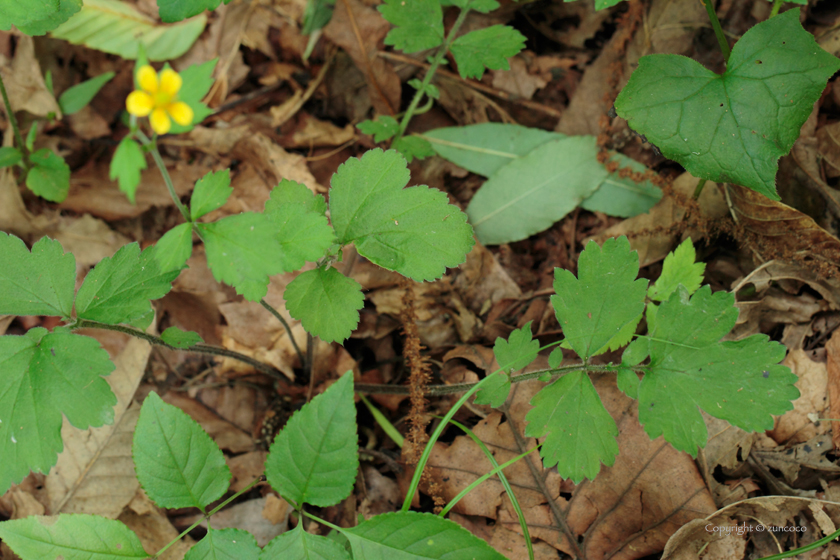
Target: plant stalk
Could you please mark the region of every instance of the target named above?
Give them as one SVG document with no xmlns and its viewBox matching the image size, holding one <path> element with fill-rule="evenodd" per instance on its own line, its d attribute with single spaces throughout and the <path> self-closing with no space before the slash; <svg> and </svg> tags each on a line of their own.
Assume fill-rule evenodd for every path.
<svg viewBox="0 0 840 560">
<path fill-rule="evenodd" d="M 8 119 L 13 131 L 16 143 L 23 156 L 21 159 L 25 172 L 29 172 L 30 166 L 27 149 L 23 139 L 14 113 L 9 100 L 3 79 L 0 73 L 0 90 Z"/>
<path fill-rule="evenodd" d="M 142 131 L 137 130 L 136 135 L 145 146 L 148 146 L 154 160 L 163 177 L 165 183 L 172 200 L 187 222 L 192 222 L 189 210 L 181 201 L 176 192 L 170 175 L 163 161 L 154 137 L 151 139 L 145 135 Z"/>
<path fill-rule="evenodd" d="M 778 15 L 781 6 L 783 2 L 783 0 L 774 0 L 773 6 L 772 6 L 769 18 L 775 17 L 774 16 Z"/>
<path fill-rule="evenodd" d="M 278 311 L 268 304 L 265 299 L 261 299 L 260 304 L 272 314 L 282 325 L 286 331 L 291 341 L 293 347 L 297 354 L 302 368 L 304 368 L 306 363 L 306 359 L 295 339 L 293 335 L 291 327 Z"/>
<path fill-rule="evenodd" d="M 722 52 L 724 56 L 724 60 L 728 65 L 728 61 L 730 54 L 730 47 L 723 31 L 719 20 L 716 14 L 713 2 L 715 0 L 703 0 L 703 3 L 720 46 Z"/>
<path fill-rule="evenodd" d="M 701 193 L 707 181 L 706 179 L 701 179 L 698 183 L 694 192 L 693 197 L 694 200 L 698 200 Z"/>
</svg>

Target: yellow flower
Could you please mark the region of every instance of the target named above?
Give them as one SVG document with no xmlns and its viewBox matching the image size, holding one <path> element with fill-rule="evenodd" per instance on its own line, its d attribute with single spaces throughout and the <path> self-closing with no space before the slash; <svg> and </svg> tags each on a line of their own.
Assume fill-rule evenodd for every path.
<svg viewBox="0 0 840 560">
<path fill-rule="evenodd" d="M 144 65 L 137 71 L 137 79 L 140 89 L 132 92 L 126 100 L 126 108 L 130 114 L 140 117 L 149 116 L 150 124 L 153 130 L 158 134 L 165 134 L 171 129 L 171 119 L 182 126 L 191 125 L 194 115 L 192 108 L 184 102 L 177 100 L 177 94 L 182 85 L 182 78 L 174 70 L 167 68 L 161 71 L 159 76 L 151 65 Z"/>
</svg>

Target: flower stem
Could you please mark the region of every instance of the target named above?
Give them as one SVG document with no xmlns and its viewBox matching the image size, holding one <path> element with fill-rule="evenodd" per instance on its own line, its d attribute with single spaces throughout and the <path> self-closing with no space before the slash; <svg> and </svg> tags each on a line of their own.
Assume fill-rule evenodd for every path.
<svg viewBox="0 0 840 560">
<path fill-rule="evenodd" d="M 769 17 L 771 18 L 777 15 L 783 2 L 783 0 L 774 0 L 774 2 Z"/>
<path fill-rule="evenodd" d="M 0 73 L 0 90 L 8 119 L 13 131 L 16 143 L 23 156 L 21 162 L 24 168 L 25 172 L 29 172 L 30 166 L 27 149 L 21 134 L 16 118 L 10 103 L 2 76 Z"/>
<path fill-rule="evenodd" d="M 448 35 L 436 53 L 428 69 L 420 86 L 414 96 L 400 123 L 400 128 L 393 141 L 395 142 L 403 136 L 408 125 L 425 93 L 427 87 L 431 81 L 438 67 L 441 63 L 455 38 L 458 31 L 464 22 L 469 11 L 469 6 L 461 10 Z"/>
<path fill-rule="evenodd" d="M 713 2 L 715 0 L 702 0 L 705 7 L 712 26 L 720 46 L 722 52 L 724 56 L 724 60 L 727 64 L 730 54 L 730 48 L 721 26 L 720 22 L 716 14 Z"/>
<path fill-rule="evenodd" d="M 707 181 L 706 179 L 701 179 L 698 183 L 694 192 L 693 197 L 694 200 L 698 200 L 701 193 Z"/>
<path fill-rule="evenodd" d="M 290 326 L 280 313 L 263 299 L 261 299 L 259 303 L 273 315 L 282 325 L 286 331 L 291 341 L 293 347 L 297 354 L 302 368 L 304 368 L 306 363 L 306 358 L 295 340 Z"/>
<path fill-rule="evenodd" d="M 145 147 L 147 146 L 156 164 L 162 175 L 167 188 L 173 201 L 187 222 L 192 222 L 189 210 L 181 201 L 176 192 L 170 175 L 163 161 L 154 137 L 150 139 L 142 131 L 137 130 L 136 134 Z"/>
</svg>

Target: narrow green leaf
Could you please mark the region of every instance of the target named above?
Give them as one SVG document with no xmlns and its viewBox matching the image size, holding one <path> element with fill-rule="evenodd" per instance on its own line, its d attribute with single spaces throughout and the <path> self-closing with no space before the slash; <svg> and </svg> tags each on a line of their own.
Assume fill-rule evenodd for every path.
<svg viewBox="0 0 840 560">
<path fill-rule="evenodd" d="M 486 28 L 474 30 L 457 38 L 452 44 L 450 49 L 458 66 L 459 73 L 463 79 L 473 78 L 481 79 L 486 68 L 496 70 L 509 70 L 509 64 L 507 59 L 516 55 L 524 48 L 526 39 L 522 34 L 510 26 L 502 25 L 494 25 Z"/>
<path fill-rule="evenodd" d="M 30 162 L 33 166 L 29 171 L 26 177 L 26 185 L 34 194 L 53 202 L 62 202 L 67 196 L 69 190 L 70 168 L 62 158 L 49 149 L 45 148 L 36 151 L 30 155 Z"/>
<path fill-rule="evenodd" d="M 661 302 L 667 300 L 680 284 L 684 286 L 689 294 L 693 294 L 701 285 L 705 268 L 705 263 L 695 263 L 695 250 L 691 239 L 687 238 L 675 251 L 669 253 L 665 258 L 661 275 L 648 290 L 648 297 L 652 300 Z"/>
<path fill-rule="evenodd" d="M 163 271 L 155 257 L 153 248 L 141 252 L 137 243 L 131 243 L 120 248 L 114 256 L 104 258 L 86 277 L 76 296 L 76 311 L 79 318 L 92 320 L 110 324 L 130 323 L 147 315 L 152 312 L 150 301 L 161 298 L 171 290 L 171 282 L 177 277 L 179 270 Z"/>
<path fill-rule="evenodd" d="M 135 533 L 119 521 L 98 516 L 81 514 L 61 514 L 57 516 L 34 516 L 0 523 L 0 538 L 19 556 L 24 560 L 28 560 L 53 558 L 67 560 L 124 560 L 130 558 L 144 559 L 149 557 Z"/>
<path fill-rule="evenodd" d="M 0 147 L 0 168 L 11 167 L 9 166 L 17 165 L 22 159 L 22 154 L 18 148 L 8 147 Z"/>
<path fill-rule="evenodd" d="M 137 477 L 146 494 L 160 507 L 169 508 L 197 507 L 203 511 L 206 506 L 223 495 L 228 489 L 231 476 L 221 451 L 201 426 L 180 409 L 161 400 L 155 392 L 151 392 L 143 403 L 133 440 L 133 456 Z"/>
<path fill-rule="evenodd" d="M 350 555 L 340 544 L 326 537 L 310 534 L 304 531 L 300 524 L 294 529 L 286 532 L 273 539 L 263 550 L 260 556 L 260 560 L 272 560 L 281 558 L 285 560 L 350 560 Z"/>
<path fill-rule="evenodd" d="M 84 6 L 75 15 L 52 31 L 51 36 L 58 39 L 63 39 L 75 44 L 82 44 L 90 48 L 117 55 L 125 59 L 132 60 L 137 58 L 141 45 L 149 61 L 158 61 L 176 59 L 189 49 L 204 29 L 207 16 L 201 15 L 191 20 L 173 25 L 159 25 L 127 3 L 116 0 L 84 0 Z"/>
<path fill-rule="evenodd" d="M 131 136 L 127 136 L 122 139 L 115 152 L 110 164 L 109 175 L 111 181 L 117 180 L 120 190 L 125 193 L 133 205 L 135 201 L 135 194 L 141 178 L 141 171 L 147 168 L 146 158 L 139 144 Z"/>
<path fill-rule="evenodd" d="M 81 9 L 83 0 L 28 0 L 24 2 L 19 0 L 1 0 L 0 5 L 0 30 L 9 31 L 12 25 L 18 28 L 21 32 L 31 36 L 42 35 L 52 30 Z"/>
<path fill-rule="evenodd" d="M 186 349 L 203 342 L 202 338 L 197 333 L 190 331 L 184 331 L 175 326 L 167 328 L 162 334 L 161 332 L 161 337 L 165 343 L 180 349 Z"/>
<path fill-rule="evenodd" d="M 209 266 L 215 278 L 232 286 L 249 301 L 258 301 L 266 295 L 269 276 L 283 272 L 282 260 L 284 255 L 275 237 L 274 227 L 265 215 L 254 213 L 243 213 L 238 215 L 230 216 L 209 224 L 195 224 L 204 242 Z"/>
<path fill-rule="evenodd" d="M 218 530 L 210 528 L 206 536 L 188 551 L 183 560 L 256 560 L 260 558 L 261 551 L 254 537 L 248 531 L 231 528 Z"/>
<path fill-rule="evenodd" d="M 396 135 L 399 130 L 399 122 L 392 116 L 383 115 L 374 120 L 369 120 L 358 123 L 357 127 L 363 134 L 374 135 L 374 141 L 378 143 L 389 139 Z"/>
<path fill-rule="evenodd" d="M 704 286 L 691 297 L 681 285 L 659 308 L 655 327 L 649 337 L 650 366 L 636 366 L 646 373 L 639 388 L 639 417 L 647 433 L 653 438 L 661 435 L 676 448 L 696 456 L 698 448 L 705 445 L 707 438 L 705 423 L 698 409 L 748 431 L 761 431 L 773 428 L 773 415 L 780 415 L 793 408 L 792 401 L 799 397 L 799 392 L 794 385 L 798 378 L 786 367 L 778 364 L 786 355 L 785 347 L 763 335 L 754 335 L 738 341 L 719 342 L 734 327 L 738 314 L 733 295 L 726 292 L 712 293 L 709 286 Z"/>
<path fill-rule="evenodd" d="M 789 152 L 830 77 L 840 68 L 840 60 L 824 51 L 799 23 L 799 10 L 791 10 L 752 26 L 734 46 L 725 72 L 720 75 L 713 73 L 694 60 L 676 55 L 650 55 L 641 58 L 637 68 L 615 102 L 615 109 L 633 129 L 643 134 L 669 158 L 679 163 L 695 176 L 721 183 L 729 182 L 745 186 L 778 201 L 775 185 L 778 158 Z"/>
<path fill-rule="evenodd" d="M 526 416 L 526 436 L 546 438 L 540 451 L 545 468 L 551 468 L 556 465 L 559 475 L 579 483 L 585 478 L 592 480 L 599 472 L 601 463 L 611 467 L 619 451 L 617 441 L 618 429 L 613 419 L 606 410 L 587 373 L 578 371 L 566 374 L 550 385 L 542 389 L 531 401 L 533 407 Z"/>
<path fill-rule="evenodd" d="M 301 34 L 307 36 L 324 27 L 330 22 L 334 10 L 335 0 L 308 0 L 303 18 L 303 23 L 301 29 Z M 304 60 L 308 57 L 304 55 Z"/>
<path fill-rule="evenodd" d="M 457 266 L 465 261 L 466 255 L 474 243 L 472 229 L 466 222 L 466 216 L 455 206 L 448 204 L 446 193 L 424 186 L 404 188 L 410 178 L 406 162 L 397 152 L 375 149 L 365 153 L 361 159 L 352 158 L 340 166 L 333 177 L 330 198 L 331 219 L 340 244 L 355 243 L 359 253 L 383 268 L 396 271 L 417 281 L 433 280 L 443 276 L 446 268 Z"/>
<path fill-rule="evenodd" d="M 192 130 L 194 126 L 200 123 L 213 112 L 202 100 L 208 93 L 214 82 L 213 75 L 218 59 L 216 58 L 201 64 L 191 66 L 179 73 L 182 79 L 182 86 L 178 94 L 178 99 L 190 106 L 193 110 L 194 115 L 192 125 L 183 125 L 173 122 L 169 134 L 180 134 Z"/>
<path fill-rule="evenodd" d="M 191 221 L 196 221 L 203 216 L 223 206 L 227 201 L 234 189 L 230 186 L 230 173 L 228 169 L 216 172 L 210 172 L 197 181 L 191 197 L 190 205 Z"/>
<path fill-rule="evenodd" d="M 113 410 L 116 400 L 108 384 L 102 377 L 110 374 L 114 367 L 107 354 L 94 339 L 73 334 L 61 327 L 50 333 L 39 327 L 30 330 L 23 336 L 0 336 L 0 413 L 0 455 L 3 459 L 3 467 L 0 471 L 0 492 L 5 493 L 12 483 L 19 483 L 31 470 L 46 473 L 55 464 L 57 455 L 63 448 L 61 437 L 62 413 L 76 428 L 98 427 L 113 421 Z"/>
<path fill-rule="evenodd" d="M 192 223 L 183 223 L 171 229 L 158 240 L 154 247 L 154 251 L 153 255 L 159 264 L 161 271 L 167 272 L 172 271 L 176 271 L 180 272 L 185 266 L 192 252 Z"/>
<path fill-rule="evenodd" d="M 567 342 L 583 360 L 587 360 L 599 352 L 629 323 L 638 321 L 644 309 L 644 301 L 647 280 L 638 279 L 639 261 L 637 251 L 631 251 L 629 242 L 626 237 L 607 239 L 602 248 L 591 241 L 581 254 L 578 264 L 578 279 L 568 270 L 555 269 L 554 287 L 556 294 L 550 298 Z"/>
<path fill-rule="evenodd" d="M 413 0 L 409 2 L 402 0 L 385 0 L 384 4 L 380 5 L 378 9 L 385 19 L 396 27 L 387 34 L 384 42 L 406 53 L 412 53 L 436 47 L 443 43 L 444 38 L 443 15 L 439 0 Z"/>
<path fill-rule="evenodd" d="M 406 512 L 380 514 L 352 528 L 341 530 L 350 542 L 356 560 L 504 560 L 503 556 L 497 552 L 488 544 L 454 522 L 428 513 Z"/>
<path fill-rule="evenodd" d="M 34 142 L 37 135 L 38 129 L 38 121 L 34 121 L 30 127 L 25 140 L 24 139 L 24 143 L 28 151 L 32 152 L 34 149 Z"/>
<path fill-rule="evenodd" d="M 76 113 L 90 103 L 95 96 L 104 85 L 114 77 L 115 72 L 106 72 L 88 80 L 82 82 L 69 88 L 63 92 L 58 101 L 61 111 L 66 115 Z"/>
<path fill-rule="evenodd" d="M 358 468 L 356 415 L 353 397 L 353 372 L 348 372 L 322 394 L 315 397 L 299 411 L 294 414 L 272 444 L 266 462 L 266 477 L 271 486 L 285 498 L 292 501 L 299 507 L 305 503 L 321 507 L 335 505 L 349 495 L 355 481 Z"/>
<path fill-rule="evenodd" d="M 205 10 L 215 10 L 220 4 L 222 0 L 157 0 L 158 7 L 161 20 L 166 23 L 171 23 L 180 21 L 199 14 Z M 225 0 L 226 5 L 231 0 Z"/>
<path fill-rule="evenodd" d="M 45 237 L 41 238 L 33 247 L 31 254 L 23 242 L 15 236 L 0 232 L 0 255 L 3 255 L 3 266 L 0 266 L 0 314 L 17 315 L 43 315 L 69 318 L 72 312 L 76 270 L 74 256 L 69 253 L 65 254 L 59 242 Z"/>
<path fill-rule="evenodd" d="M 284 295 L 288 311 L 295 319 L 300 320 L 305 330 L 327 342 L 340 342 L 348 338 L 359 322 L 359 310 L 364 306 L 364 300 L 361 285 L 332 268 L 319 267 L 302 273 L 287 286 Z"/>
</svg>

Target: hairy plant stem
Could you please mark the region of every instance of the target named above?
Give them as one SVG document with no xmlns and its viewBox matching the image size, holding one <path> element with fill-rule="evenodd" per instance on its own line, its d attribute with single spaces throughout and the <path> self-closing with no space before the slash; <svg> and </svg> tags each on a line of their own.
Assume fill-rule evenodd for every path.
<svg viewBox="0 0 840 560">
<path fill-rule="evenodd" d="M 774 16 L 778 15 L 781 6 L 783 2 L 783 0 L 774 0 L 773 6 L 772 6 L 769 18 L 775 17 Z"/>
<path fill-rule="evenodd" d="M 464 22 L 469 11 L 469 6 L 461 10 L 449 33 L 435 55 L 422 81 L 402 119 L 398 133 L 394 137 L 393 142 L 395 142 L 403 136 L 408 125 L 425 93 L 427 87 L 430 83 L 439 65 L 440 65 L 454 40 L 458 31 Z"/>
<path fill-rule="evenodd" d="M 728 61 L 730 54 L 730 50 L 728 42 L 723 31 L 719 20 L 716 14 L 714 6 L 714 0 L 703 0 L 703 3 L 720 46 L 722 52 L 724 56 L 724 60 L 728 65 Z"/>
<path fill-rule="evenodd" d="M 170 175 L 163 161 L 156 142 L 156 137 L 150 138 L 146 136 L 143 132 L 138 129 L 135 133 L 145 147 L 147 146 L 158 168 L 162 175 L 169 193 L 176 206 L 187 222 L 192 222 L 189 210 L 180 200 L 176 192 Z"/>
<path fill-rule="evenodd" d="M 15 116 L 8 97 L 2 75 L 0 75 L 0 91 L 6 111 L 7 117 L 12 128 L 16 143 L 23 156 L 21 160 L 25 173 L 29 171 L 30 167 L 28 156 L 28 150 L 23 139 Z"/>
<path fill-rule="evenodd" d="M 258 484 L 265 481 L 265 477 L 261 476 L 256 479 L 250 484 L 221 503 L 208 513 L 205 513 L 202 508 L 202 516 L 196 521 L 151 557 L 154 558 L 159 558 L 172 546 L 194 529 L 200 525 L 203 521 L 208 520 L 208 528 L 209 526 L 209 518 L 238 497 L 246 493 Z"/>
<path fill-rule="evenodd" d="M 213 355 L 231 358 L 254 367 L 255 369 L 272 377 L 280 379 L 286 379 L 285 375 L 278 369 L 243 354 L 227 349 L 204 344 L 197 344 L 185 350 L 187 350 L 203 354 Z M 160 346 L 174 350 L 180 349 L 168 344 L 161 338 L 137 329 L 120 325 L 114 325 L 83 319 L 78 319 L 66 326 L 72 330 L 83 328 L 94 328 L 119 332 L 144 340 L 155 346 Z"/>
<path fill-rule="evenodd" d="M 259 303 L 275 317 L 282 325 L 286 331 L 291 341 L 291 343 L 299 359 L 302 368 L 304 368 L 306 363 L 306 358 L 296 341 L 293 335 L 291 327 L 278 311 L 265 301 L 265 299 L 261 299 Z"/>
</svg>

